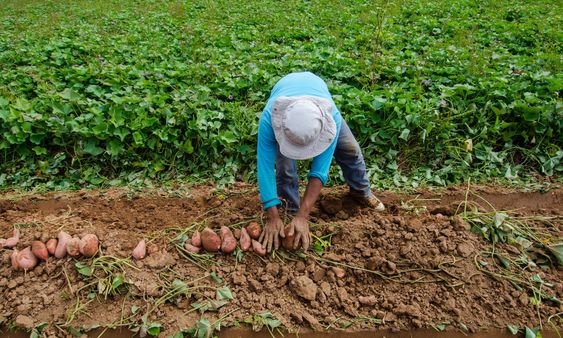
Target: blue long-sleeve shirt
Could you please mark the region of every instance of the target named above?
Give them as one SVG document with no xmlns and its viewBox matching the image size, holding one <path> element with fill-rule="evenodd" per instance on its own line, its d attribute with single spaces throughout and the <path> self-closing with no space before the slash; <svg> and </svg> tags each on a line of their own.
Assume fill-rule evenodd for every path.
<svg viewBox="0 0 563 338">
<path fill-rule="evenodd" d="M 310 72 L 290 73 L 284 77 L 274 86 L 269 99 L 263 111 L 259 122 L 257 156 L 258 160 L 258 181 L 260 192 L 260 196 L 264 209 L 281 204 L 277 194 L 275 174 L 275 163 L 279 145 L 276 140 L 271 121 L 271 109 L 276 99 L 281 96 L 314 96 L 324 98 L 330 100 L 333 106 L 333 116 L 336 126 L 337 133 L 335 138 L 331 144 L 325 151 L 314 158 L 307 178 L 316 177 L 325 185 L 328 180 L 328 174 L 341 126 L 341 117 L 340 113 L 336 107 L 326 84 L 321 78 Z"/>
</svg>

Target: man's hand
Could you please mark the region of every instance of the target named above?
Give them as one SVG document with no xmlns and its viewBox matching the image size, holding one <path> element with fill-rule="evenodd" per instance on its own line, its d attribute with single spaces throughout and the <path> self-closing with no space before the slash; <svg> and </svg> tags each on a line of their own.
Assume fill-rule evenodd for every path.
<svg viewBox="0 0 563 338">
<path fill-rule="evenodd" d="M 306 218 L 298 216 L 296 216 L 289 225 L 289 229 L 288 236 L 292 236 L 295 235 L 294 242 L 294 248 L 295 250 L 301 247 L 305 251 L 307 251 L 310 245 L 311 241 L 311 237 L 310 235 L 308 222 Z"/>
<path fill-rule="evenodd" d="M 273 207 L 268 209 L 268 219 L 266 225 L 261 234 L 259 238 L 259 241 L 262 245 L 267 251 L 267 252 L 271 252 L 273 247 L 276 251 L 279 247 L 279 237 L 285 237 L 284 230 L 284 226 L 283 222 L 279 216 L 277 209 L 277 207 Z"/>
</svg>

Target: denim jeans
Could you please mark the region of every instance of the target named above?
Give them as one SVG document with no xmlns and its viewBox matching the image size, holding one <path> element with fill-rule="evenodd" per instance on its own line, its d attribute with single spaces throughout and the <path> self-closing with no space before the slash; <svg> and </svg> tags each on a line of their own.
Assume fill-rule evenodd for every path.
<svg viewBox="0 0 563 338">
<path fill-rule="evenodd" d="M 344 178 L 349 187 L 352 194 L 359 196 L 371 196 L 370 183 L 366 171 L 365 162 L 359 145 L 343 118 L 339 136 L 335 150 L 334 155 L 337 164 L 341 167 Z M 278 150 L 276 161 L 276 183 L 278 195 L 287 202 L 287 206 L 282 204 L 282 207 L 287 207 L 287 211 L 291 213 L 298 211 L 300 204 L 300 195 L 298 189 L 299 181 L 298 177 L 296 160 L 290 159 L 282 155 Z"/>
</svg>

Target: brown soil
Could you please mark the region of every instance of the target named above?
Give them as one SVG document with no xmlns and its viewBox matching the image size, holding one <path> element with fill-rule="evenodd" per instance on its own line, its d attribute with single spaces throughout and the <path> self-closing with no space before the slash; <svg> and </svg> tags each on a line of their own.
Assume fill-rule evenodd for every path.
<svg viewBox="0 0 563 338">
<path fill-rule="evenodd" d="M 484 267 L 477 262 L 488 260 L 478 253 L 491 250 L 491 244 L 468 230 L 468 225 L 455 214 L 463 209 L 466 198 L 465 187 L 451 188 L 441 192 L 423 191 L 416 195 L 379 194 L 388 208 L 384 213 L 378 213 L 359 207 L 346 197 L 343 189 L 325 189 L 319 205 L 311 214 L 312 230 L 317 237 L 331 238 L 331 245 L 320 254 L 301 255 L 280 250 L 276 255 L 263 258 L 249 252 L 237 261 L 236 256 L 217 254 L 212 258 L 216 264 L 204 270 L 181 256 L 170 240 L 190 225 L 218 228 L 223 225 L 238 228 L 262 217 L 256 188 L 243 185 L 231 191 L 215 192 L 208 186 L 141 192 L 115 190 L 19 195 L 7 194 L 0 198 L 0 237 L 9 237 L 14 226 L 21 227 L 22 238 L 17 248 L 22 249 L 34 240 L 55 237 L 61 228 L 73 235 L 95 233 L 103 244 L 100 255 L 127 258 L 141 237 L 158 246 L 158 251 L 124 269 L 127 288 L 120 288 L 120 293 L 105 297 L 98 293 L 97 285 L 88 286 L 89 279 L 77 273 L 74 259 L 53 260 L 25 273 L 11 270 L 10 261 L 11 249 L 0 250 L 0 325 L 13 325 L 29 329 L 41 322 L 50 323 L 45 332 L 57 338 L 75 328 L 134 326 L 141 323 L 143 314 L 149 312 L 148 321 L 162 323 L 163 337 L 192 326 L 203 316 L 197 311 L 192 311 L 192 304 L 215 299 L 218 285 L 209 272 L 215 272 L 232 291 L 234 298 L 216 311 L 203 314 L 212 321 L 222 318 L 222 326 L 238 325 L 253 315 L 268 311 L 289 330 L 310 328 L 316 331 L 343 329 L 358 331 L 375 328 L 398 330 L 435 327 L 447 322 L 447 329 L 477 331 L 487 328 L 505 328 L 507 324 L 522 326 L 546 325 L 549 317 L 563 311 L 561 303 L 544 299 L 536 306 L 531 292 L 503 278 L 496 278 L 494 260 Z M 532 192 L 526 193 L 491 187 L 472 188 L 468 201 L 482 211 L 513 210 L 512 215 L 533 217 L 529 223 L 556 238 L 561 238 L 562 188 L 557 186 L 547 193 Z M 537 273 L 544 282 L 544 293 L 563 300 L 563 275 L 561 267 L 546 270 L 529 268 L 521 271 L 520 277 L 526 280 Z M 159 304 L 168 289 L 163 286 L 175 279 L 183 280 L 191 288 L 191 293 Z M 498 252 L 519 253 L 513 246 L 497 245 Z M 552 317 L 551 323 L 561 328 L 561 318 Z M 79 258 L 87 266 L 93 259 Z M 549 223 L 535 216 L 551 217 Z M 135 315 L 131 313 L 132 307 L 139 307 Z"/>
</svg>

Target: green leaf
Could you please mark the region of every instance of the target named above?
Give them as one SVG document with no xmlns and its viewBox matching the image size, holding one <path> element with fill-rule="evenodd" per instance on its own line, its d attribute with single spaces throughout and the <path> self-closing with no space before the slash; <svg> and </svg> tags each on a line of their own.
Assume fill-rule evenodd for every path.
<svg viewBox="0 0 563 338">
<path fill-rule="evenodd" d="M 134 305 L 131 308 L 131 313 L 134 314 L 138 313 L 138 312 L 140 308 L 138 306 Z"/>
<path fill-rule="evenodd" d="M 563 242 L 561 243 L 559 243 L 547 246 L 548 250 L 555 256 L 557 260 L 559 265 L 563 265 Z"/>
<path fill-rule="evenodd" d="M 404 129 L 401 133 L 399 137 L 401 139 L 406 140 L 404 141 L 408 140 L 409 134 L 410 134 L 410 130 L 408 129 Z"/>
<path fill-rule="evenodd" d="M 80 99 L 80 95 L 73 90 L 69 88 L 66 88 L 63 92 L 59 93 L 60 96 L 65 99 L 72 101 L 76 101 Z"/>
<path fill-rule="evenodd" d="M 108 151 L 112 156 L 116 156 L 120 154 L 123 148 L 121 142 L 117 140 L 113 139 L 109 141 L 107 145 Z"/>
<path fill-rule="evenodd" d="M 92 270 L 90 266 L 85 265 L 80 262 L 76 262 L 75 265 L 77 272 L 85 276 L 92 276 L 93 271 Z"/>
<path fill-rule="evenodd" d="M 12 105 L 12 107 L 20 111 L 25 112 L 29 112 L 32 110 L 32 106 L 31 102 L 24 98 L 17 98 L 16 101 L 16 103 Z"/>
<path fill-rule="evenodd" d="M 223 282 L 221 278 L 214 272 L 211 272 L 210 275 L 214 280 L 217 284 L 223 284 Z"/>
<path fill-rule="evenodd" d="M 161 328 L 161 324 L 157 323 L 150 323 L 146 330 L 149 335 L 153 336 L 157 336 L 160 334 Z"/>
<path fill-rule="evenodd" d="M 220 287 L 222 288 L 217 289 L 217 298 L 221 300 L 223 299 L 227 299 L 230 300 L 234 299 L 232 294 L 230 290 L 227 286 Z"/>
<path fill-rule="evenodd" d="M 535 332 L 531 329 L 527 327 L 525 329 L 525 338 L 537 338 L 536 336 L 536 332 Z"/>
<path fill-rule="evenodd" d="M 35 146 L 37 147 L 33 147 L 32 149 L 35 153 L 37 155 L 43 155 L 47 154 L 47 149 L 43 147 Z"/>
<path fill-rule="evenodd" d="M 84 145 L 83 151 L 88 154 L 95 156 L 99 155 L 105 151 L 101 148 L 97 146 L 97 141 L 93 139 L 88 139 Z"/>
<path fill-rule="evenodd" d="M 124 283 L 124 277 L 122 274 L 118 274 L 113 276 L 112 287 L 113 290 L 115 290 Z"/>
<path fill-rule="evenodd" d="M 207 319 L 203 318 L 199 320 L 198 321 L 196 326 L 197 328 L 197 337 L 200 338 L 210 338 L 213 332 L 210 322 Z"/>
<path fill-rule="evenodd" d="M 519 330 L 519 328 L 517 326 L 509 324 L 508 326 L 507 324 L 507 329 L 514 335 L 518 334 Z"/>
</svg>

